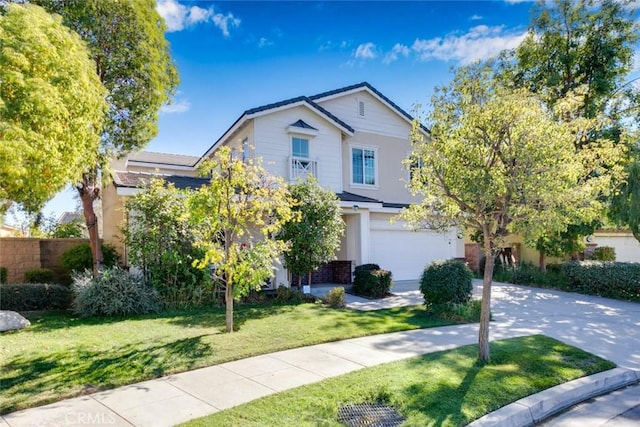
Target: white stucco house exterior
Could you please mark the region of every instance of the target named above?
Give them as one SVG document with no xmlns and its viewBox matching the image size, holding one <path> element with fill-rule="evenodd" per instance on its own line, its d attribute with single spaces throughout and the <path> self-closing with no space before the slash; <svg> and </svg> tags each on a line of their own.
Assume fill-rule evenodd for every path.
<svg viewBox="0 0 640 427">
<path fill-rule="evenodd" d="M 402 220 L 389 221 L 414 200 L 406 185 L 410 174 L 403 162 L 410 152 L 410 135 L 413 118 L 367 82 L 309 96 L 303 96 L 245 110 L 201 157 L 144 152 L 136 153 L 112 164 L 113 185 L 104 189 L 103 199 L 104 219 L 104 239 L 114 244 L 126 255 L 119 230 L 125 214 L 122 208 L 124 198 L 135 194 L 150 175 L 159 173 L 180 188 L 198 187 L 207 181 L 196 177 L 196 167 L 222 146 L 229 146 L 246 158 L 261 158 L 267 170 L 292 182 L 310 173 L 314 175 L 322 186 L 335 192 L 339 198 L 346 229 L 336 259 L 350 264 L 351 268 L 364 263 L 375 263 L 392 272 L 394 280 L 418 279 L 425 266 L 435 259 L 464 258 L 464 243 L 455 229 L 445 233 L 427 230 L 411 231 Z M 280 269 L 275 276 L 276 283 L 286 284 L 286 273 Z"/>
</svg>

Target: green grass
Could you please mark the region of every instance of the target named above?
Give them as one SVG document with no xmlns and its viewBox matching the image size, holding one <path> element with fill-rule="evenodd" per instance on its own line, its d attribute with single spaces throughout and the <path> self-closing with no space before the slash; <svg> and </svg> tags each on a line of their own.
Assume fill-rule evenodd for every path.
<svg viewBox="0 0 640 427">
<path fill-rule="evenodd" d="M 78 395 L 201 367 L 291 348 L 367 335 L 447 325 L 453 322 L 427 316 L 423 307 L 410 307 L 364 312 L 341 309 L 331 309 L 318 304 L 285 305 L 281 304 L 264 304 L 260 305 L 237 305 L 234 325 L 239 329 L 232 334 L 224 334 L 224 308 L 193 311 L 179 311 L 120 319 L 79 318 L 67 312 L 28 315 L 32 327 L 20 331 L 2 334 L 0 340 L 0 413 L 5 413 Z"/>
<path fill-rule="evenodd" d="M 336 420 L 339 407 L 347 404 L 374 402 L 389 404 L 397 409 L 406 419 L 404 426 L 462 426 L 513 401 L 567 381 L 612 368 L 614 364 L 591 354 L 544 336 L 532 336 L 499 341 L 491 344 L 492 360 L 490 364 L 479 363 L 477 359 L 477 346 L 473 345 L 373 367 L 273 395 L 187 423 L 190 427 L 215 425 L 234 426 L 339 426 Z"/>
</svg>

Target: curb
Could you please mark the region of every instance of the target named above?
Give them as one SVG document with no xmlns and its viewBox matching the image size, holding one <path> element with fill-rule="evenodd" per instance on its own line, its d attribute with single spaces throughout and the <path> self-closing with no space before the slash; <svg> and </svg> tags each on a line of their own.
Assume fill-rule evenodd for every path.
<svg viewBox="0 0 640 427">
<path fill-rule="evenodd" d="M 491 426 L 510 427 L 529 427 L 571 406 L 597 396 L 608 393 L 640 381 L 640 371 L 620 368 L 615 368 L 610 370 L 574 380 L 526 397 L 503 407 L 478 419 L 466 426 L 469 427 L 487 427 Z"/>
</svg>

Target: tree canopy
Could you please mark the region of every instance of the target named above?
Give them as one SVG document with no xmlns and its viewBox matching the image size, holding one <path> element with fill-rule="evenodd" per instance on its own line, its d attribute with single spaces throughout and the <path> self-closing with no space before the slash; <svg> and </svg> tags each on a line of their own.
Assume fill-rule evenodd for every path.
<svg viewBox="0 0 640 427">
<path fill-rule="evenodd" d="M 330 190 L 322 188 L 313 176 L 309 176 L 306 180 L 289 186 L 289 191 L 296 202 L 292 209 L 299 214 L 299 218 L 285 223 L 279 236 L 280 239 L 291 244 L 289 250 L 284 254 L 285 266 L 291 273 L 298 275 L 300 284 L 302 275 L 318 268 L 323 264 L 335 259 L 335 253 L 340 246 L 340 239 L 344 231 L 344 223 L 341 217 L 339 201 L 335 193 Z"/>
<path fill-rule="evenodd" d="M 30 212 L 38 211 L 45 202 L 70 183 L 80 179 L 85 165 L 95 163 L 106 110 L 105 91 L 96 73 L 95 63 L 90 59 L 88 49 L 79 36 L 64 26 L 59 17 L 53 17 L 40 7 L 29 5 L 7 4 L 5 14 L 0 15 L 0 198 L 21 203 Z"/>
<path fill-rule="evenodd" d="M 276 238 L 283 224 L 291 220 L 294 214 L 291 210 L 292 200 L 282 179 L 269 174 L 259 165 L 250 160 L 246 163 L 236 157 L 228 147 L 220 147 L 215 153 L 213 158 L 202 165 L 201 170 L 205 176 L 210 176 L 210 182 L 191 195 L 188 200 L 190 219 L 202 232 L 196 238 L 195 244 L 204 251 L 204 256 L 195 263 L 202 269 L 212 269 L 213 276 L 225 287 L 226 321 L 226 332 L 233 332 L 233 300 L 248 294 L 252 290 L 258 290 L 274 273 L 274 264 L 280 255 L 287 247 L 287 243 Z"/>
<path fill-rule="evenodd" d="M 581 105 L 574 113 L 593 118 L 612 106 L 612 97 L 624 94 L 620 90 L 633 66 L 634 47 L 638 39 L 638 24 L 635 19 L 635 10 L 630 7 L 630 2 L 610 0 L 556 0 L 552 2 L 539 1 L 533 16 L 528 36 L 515 50 L 516 68 L 514 78 L 516 85 L 526 87 L 553 104 L 581 86 L 587 87 Z"/>
<path fill-rule="evenodd" d="M 568 121 L 581 117 L 591 119 L 608 118 L 595 132 L 576 139 L 577 149 L 595 138 L 607 138 L 616 143 L 628 144 L 628 121 L 638 120 L 638 90 L 627 79 L 633 65 L 633 56 L 639 28 L 635 16 L 636 11 L 630 2 L 609 0 L 600 1 L 586 0 L 556 0 L 552 2 L 539 1 L 533 15 L 528 36 L 515 50 L 503 55 L 501 65 L 504 80 L 518 87 L 526 88 L 542 97 L 550 109 L 569 94 L 579 92 L 583 95 L 569 114 L 558 115 L 557 120 Z M 601 224 L 601 220 L 572 223 L 562 232 L 542 235 L 534 244 L 540 252 L 540 269 L 546 270 L 546 255 L 558 256 L 571 254 L 574 258 L 584 245 L 582 237 L 593 233 Z"/>
<path fill-rule="evenodd" d="M 411 223 L 424 227 L 444 229 L 454 225 L 481 233 L 486 256 L 480 335 L 480 359 L 489 360 L 488 338 L 493 261 L 503 239 L 508 233 L 519 233 L 529 237 L 565 230 L 568 221 L 594 219 L 601 207 L 594 196 L 609 183 L 609 176 L 592 174 L 607 161 L 614 161 L 619 154 L 608 140 L 592 141 L 581 150 L 576 150 L 576 139 L 593 129 L 598 124 L 591 120 L 558 121 L 538 96 L 524 88 L 516 89 L 503 85 L 491 68 L 479 63 L 458 69 L 450 85 L 436 89 L 428 119 L 431 130 L 430 139 L 425 139 L 416 120 L 412 137 L 412 163 L 421 165 L 413 174 L 410 187 L 424 199 L 420 204 L 412 205 L 404 215 Z M 568 114 L 582 102 L 580 94 L 570 94 L 569 98 L 557 102 L 558 114 Z"/>
<path fill-rule="evenodd" d="M 100 194 L 101 172 L 113 156 L 121 157 L 130 151 L 143 148 L 157 133 L 158 114 L 161 106 L 170 101 L 178 82 L 178 76 L 165 35 L 166 25 L 156 10 L 156 2 L 152 0 L 123 1 L 115 0 L 29 0 L 46 8 L 49 12 L 61 15 L 64 24 L 81 36 L 89 47 L 99 79 L 107 90 L 108 108 L 104 117 L 104 130 L 101 135 L 101 143 L 96 153 L 96 161 L 84 163 L 82 178 L 76 185 L 82 204 L 94 258 L 94 274 L 102 263 L 102 256 L 98 240 L 97 219 L 93 204 Z"/>
</svg>

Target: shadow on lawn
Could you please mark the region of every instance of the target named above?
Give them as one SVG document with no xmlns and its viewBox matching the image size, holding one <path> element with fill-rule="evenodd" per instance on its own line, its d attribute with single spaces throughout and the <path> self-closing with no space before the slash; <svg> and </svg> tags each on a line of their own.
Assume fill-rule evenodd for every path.
<svg viewBox="0 0 640 427">
<path fill-rule="evenodd" d="M 36 357 L 25 355 L 16 357 L 4 364 L 0 379 L 2 390 L 0 413 L 8 413 L 23 407 L 43 404 L 52 401 L 93 392 L 168 374 L 164 368 L 168 366 L 176 366 L 192 368 L 195 362 L 213 353 L 211 346 L 202 342 L 202 336 L 198 336 L 143 348 L 143 343 L 132 344 L 103 351 L 93 351 L 86 349 L 75 349 Z M 27 403 L 21 395 L 31 395 Z"/>
<path fill-rule="evenodd" d="M 80 317 L 69 310 L 65 311 L 39 312 L 29 312 L 23 313 L 31 322 L 31 326 L 25 331 L 40 333 L 46 333 L 54 330 L 85 326 L 99 326 L 112 324 L 125 321 L 137 321 L 156 320 L 165 321 L 170 324 L 192 328 L 218 329 L 224 333 L 225 321 L 225 307 L 208 307 L 206 308 L 182 309 L 168 309 L 159 313 L 121 317 Z M 263 304 L 238 304 L 234 309 L 234 330 L 238 330 L 248 319 L 259 319 L 293 311 L 296 304 L 265 303 Z"/>
</svg>

